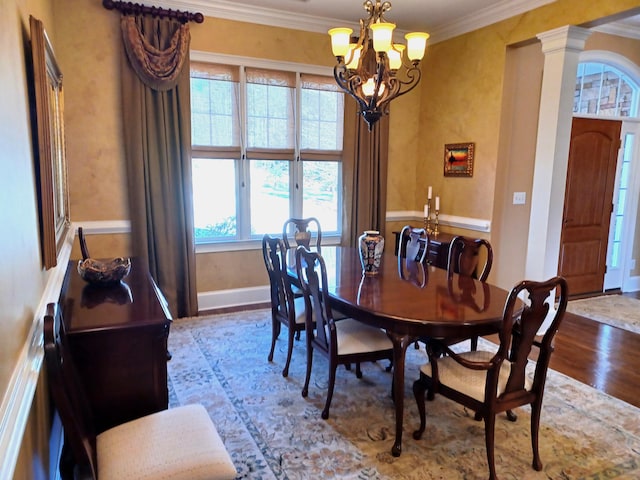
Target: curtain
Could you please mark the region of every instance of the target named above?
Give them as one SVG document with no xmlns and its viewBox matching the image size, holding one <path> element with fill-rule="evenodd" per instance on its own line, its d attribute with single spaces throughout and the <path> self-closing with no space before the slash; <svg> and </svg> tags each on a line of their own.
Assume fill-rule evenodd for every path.
<svg viewBox="0 0 640 480">
<path fill-rule="evenodd" d="M 357 240 L 364 230 L 378 230 L 384 236 L 386 216 L 389 121 L 388 116 L 382 116 L 369 133 L 368 126 L 357 111 L 357 104 L 353 98 L 345 95 L 344 157 L 343 162 L 343 244 L 347 246 L 357 246 Z"/>
<path fill-rule="evenodd" d="M 173 317 L 196 316 L 198 311 L 195 266 L 191 173 L 189 46 L 189 26 L 169 18 L 154 18 L 150 16 L 132 16 L 122 15 L 121 23 L 126 55 L 122 55 L 122 80 L 123 120 L 133 252 L 134 256 L 142 260 L 166 298 Z"/>
</svg>

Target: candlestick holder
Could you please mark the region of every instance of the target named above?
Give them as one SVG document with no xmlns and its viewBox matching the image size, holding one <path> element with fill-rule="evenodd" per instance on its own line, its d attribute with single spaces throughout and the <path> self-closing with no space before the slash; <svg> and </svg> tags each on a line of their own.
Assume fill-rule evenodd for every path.
<svg viewBox="0 0 640 480">
<path fill-rule="evenodd" d="M 435 221 L 433 234 L 436 236 L 439 234 L 439 210 L 435 210 Z"/>
<path fill-rule="evenodd" d="M 432 233 L 431 224 L 431 200 L 429 197 L 427 200 L 427 215 L 424 219 L 424 226 L 427 233 L 427 234 L 431 234 Z"/>
</svg>

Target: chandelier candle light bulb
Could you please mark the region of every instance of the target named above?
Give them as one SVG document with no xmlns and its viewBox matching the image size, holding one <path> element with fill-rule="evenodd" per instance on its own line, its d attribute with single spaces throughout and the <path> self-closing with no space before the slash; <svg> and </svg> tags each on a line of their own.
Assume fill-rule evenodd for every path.
<svg viewBox="0 0 640 480">
<path fill-rule="evenodd" d="M 332 52 L 338 62 L 334 67 L 334 76 L 338 85 L 358 102 L 358 111 L 367 123 L 370 132 L 378 120 L 389 113 L 389 103 L 395 98 L 409 92 L 419 83 L 421 76 L 419 64 L 424 55 L 429 34 L 422 32 L 413 32 L 405 35 L 407 45 L 393 43 L 393 32 L 396 25 L 386 21 L 383 15 L 391 9 L 390 1 L 366 0 L 363 6 L 369 18 L 360 20 L 360 34 L 356 43 L 351 43 L 352 29 L 344 27 L 332 28 L 328 32 L 331 37 Z"/>
</svg>

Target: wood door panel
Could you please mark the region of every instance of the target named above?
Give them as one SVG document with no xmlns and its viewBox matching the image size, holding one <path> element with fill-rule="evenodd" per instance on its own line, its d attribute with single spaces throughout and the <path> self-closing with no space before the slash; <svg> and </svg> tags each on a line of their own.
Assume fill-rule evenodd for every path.
<svg viewBox="0 0 640 480">
<path fill-rule="evenodd" d="M 564 275 L 569 276 L 574 276 L 582 274 L 596 274 L 598 270 L 597 266 L 600 261 L 600 253 L 601 247 L 600 242 L 594 241 L 588 242 L 565 243 L 561 252 L 564 270 Z"/>
<path fill-rule="evenodd" d="M 572 127 L 564 205 L 559 264 L 559 273 L 568 279 L 570 294 L 597 292 L 603 290 L 604 276 L 606 269 L 606 257 L 617 157 L 620 141 L 621 122 L 607 120 L 575 118 Z"/>
</svg>

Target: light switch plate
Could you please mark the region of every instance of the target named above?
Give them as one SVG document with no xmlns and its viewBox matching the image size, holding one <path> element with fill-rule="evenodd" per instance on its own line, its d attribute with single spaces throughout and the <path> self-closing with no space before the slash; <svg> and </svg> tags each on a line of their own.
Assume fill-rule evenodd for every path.
<svg viewBox="0 0 640 480">
<path fill-rule="evenodd" d="M 513 195 L 513 204 L 516 205 L 522 205 L 526 203 L 526 192 L 514 192 Z"/>
</svg>

